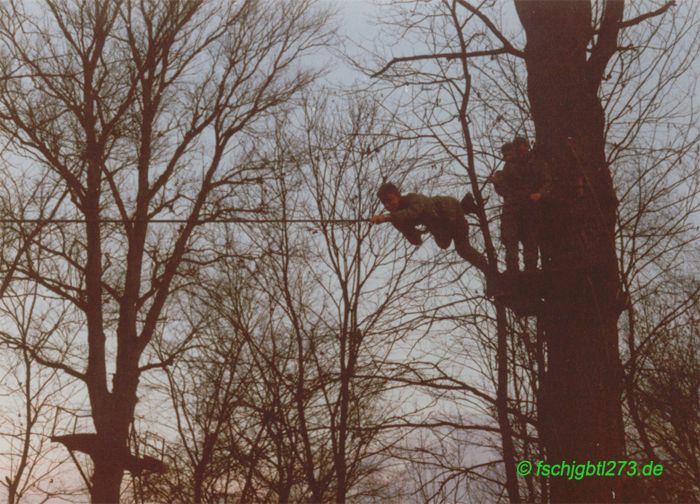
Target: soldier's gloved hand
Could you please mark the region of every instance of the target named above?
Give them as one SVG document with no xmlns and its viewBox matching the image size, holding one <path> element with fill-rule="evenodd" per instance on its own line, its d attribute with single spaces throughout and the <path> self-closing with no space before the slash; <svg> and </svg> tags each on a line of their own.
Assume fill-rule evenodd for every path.
<svg viewBox="0 0 700 504">
<path fill-rule="evenodd" d="M 534 193 L 533 193 L 529 195 L 530 200 L 535 201 L 540 201 L 542 198 L 542 194 L 538 192 Z"/>
<path fill-rule="evenodd" d="M 375 215 L 370 218 L 370 223 L 375 224 L 386 222 L 389 220 L 389 216 L 385 214 L 377 214 L 379 215 Z"/>
</svg>

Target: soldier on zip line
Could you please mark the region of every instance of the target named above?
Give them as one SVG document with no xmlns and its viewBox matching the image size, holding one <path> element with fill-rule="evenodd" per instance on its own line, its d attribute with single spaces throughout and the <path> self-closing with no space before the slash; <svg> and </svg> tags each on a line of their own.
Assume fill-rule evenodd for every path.
<svg viewBox="0 0 700 504">
<path fill-rule="evenodd" d="M 453 243 L 458 254 L 464 259 L 483 271 L 488 269 L 486 261 L 482 255 L 469 244 L 469 226 L 464 214 L 475 212 L 475 206 L 470 194 L 461 201 L 448 196 L 439 196 L 431 197 L 415 193 L 402 194 L 393 183 L 385 183 L 379 189 L 377 195 L 389 213 L 376 215 L 370 218 L 370 223 L 377 224 L 387 222 L 391 222 L 406 238 L 412 244 L 418 246 L 422 244 L 421 232 L 415 227 L 423 225 L 432 236 L 441 249 L 446 249 Z"/>
</svg>

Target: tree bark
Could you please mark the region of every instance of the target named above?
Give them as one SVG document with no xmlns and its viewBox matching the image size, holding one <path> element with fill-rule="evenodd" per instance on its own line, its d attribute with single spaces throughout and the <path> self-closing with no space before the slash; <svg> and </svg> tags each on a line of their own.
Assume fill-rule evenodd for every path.
<svg viewBox="0 0 700 504">
<path fill-rule="evenodd" d="M 119 502 L 121 481 L 123 476 L 123 469 L 119 463 L 109 459 L 109 453 L 93 459 L 94 463 L 94 471 L 92 477 L 92 484 L 90 491 L 91 503 L 96 504 L 102 504 L 107 503 L 111 504 Z"/>
<path fill-rule="evenodd" d="M 127 461 L 125 457 L 129 453 L 128 444 L 129 426 L 133 419 L 136 400 L 136 391 L 138 383 L 138 370 L 134 362 L 125 362 L 118 357 L 118 366 L 114 378 L 114 391 L 105 393 L 104 397 L 92 398 L 93 417 L 97 432 L 95 450 L 91 455 L 94 465 L 94 472 L 92 478 L 91 499 L 92 504 L 108 502 L 113 503 L 119 502 L 120 486 Z"/>
<path fill-rule="evenodd" d="M 552 197 L 542 203 L 542 247 L 544 278 L 548 289 L 540 319 L 546 338 L 548 368 L 543 381 L 542 435 L 550 463 L 620 460 L 624 452 L 621 403 L 622 371 L 619 356 L 617 326 L 620 285 L 615 252 L 614 233 L 616 202 L 605 154 L 605 114 L 597 94 L 605 66 L 617 47 L 617 22 L 622 16 L 622 2 L 606 2 L 603 24 L 594 45 L 590 2 L 515 1 L 527 38 L 525 57 L 528 74 L 528 91 L 536 133 L 536 154 L 548 162 L 553 171 L 554 189 Z M 552 502 L 611 502 L 620 500 L 619 479 L 587 477 L 579 481 L 553 476 L 550 480 Z"/>
</svg>

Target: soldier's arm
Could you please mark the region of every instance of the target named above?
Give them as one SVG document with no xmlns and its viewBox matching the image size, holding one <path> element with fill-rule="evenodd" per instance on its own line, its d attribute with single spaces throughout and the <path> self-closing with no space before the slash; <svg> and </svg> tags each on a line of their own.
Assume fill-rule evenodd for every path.
<svg viewBox="0 0 700 504">
<path fill-rule="evenodd" d="M 388 221 L 393 223 L 398 227 L 414 227 L 416 222 L 420 219 L 425 207 L 424 197 L 407 197 L 403 200 L 408 204 L 404 208 L 390 213 Z"/>
<path fill-rule="evenodd" d="M 418 246 L 422 244 L 421 234 L 415 227 L 411 226 L 405 226 L 394 224 L 394 227 L 401 232 L 406 239 L 413 245 Z"/>
<path fill-rule="evenodd" d="M 486 180 L 492 183 L 497 194 L 503 197 L 505 196 L 505 190 L 503 172 L 502 170 L 498 170 Z"/>
<path fill-rule="evenodd" d="M 513 199 L 517 197 L 517 193 L 514 189 L 513 181 L 512 166 L 506 166 L 504 169 L 497 172 L 498 176 L 497 183 L 498 185 L 494 184 L 496 191 L 504 200 L 509 199 Z"/>
<path fill-rule="evenodd" d="M 369 219 L 371 224 L 377 224 L 390 221 L 390 215 L 388 214 L 378 214 L 373 216 Z"/>
<path fill-rule="evenodd" d="M 418 246 L 422 244 L 421 233 L 413 226 L 399 224 L 393 223 L 394 227 L 401 232 L 408 241 L 414 245 Z M 370 222 L 373 224 L 377 224 L 385 222 L 391 222 L 391 214 L 378 214 L 370 218 Z"/>
</svg>

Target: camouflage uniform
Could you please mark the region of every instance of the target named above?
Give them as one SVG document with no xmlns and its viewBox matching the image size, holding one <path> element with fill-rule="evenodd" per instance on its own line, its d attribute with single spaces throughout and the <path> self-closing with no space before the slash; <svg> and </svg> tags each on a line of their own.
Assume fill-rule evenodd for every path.
<svg viewBox="0 0 700 504">
<path fill-rule="evenodd" d="M 420 194 L 410 193 L 401 196 L 399 209 L 390 213 L 390 221 L 413 245 L 420 245 L 422 241 L 420 232 L 415 227 L 423 224 L 433 236 L 438 246 L 442 249 L 447 249 L 453 241 L 457 252 L 461 257 L 483 270 L 486 270 L 486 261 L 475 249 L 470 246 L 468 238 L 468 223 L 465 218 L 463 208 L 457 199 L 445 196 L 429 197 Z"/>
<path fill-rule="evenodd" d="M 527 160 L 506 163 L 503 169 L 495 174 L 493 178 L 496 192 L 503 197 L 504 201 L 500 227 L 501 235 L 501 240 L 505 248 L 506 258 L 506 270 L 512 272 L 519 271 L 518 249 L 519 243 L 523 243 L 523 256 L 526 273 L 536 271 L 538 257 L 540 209 L 541 202 L 534 202 L 530 200 L 530 194 L 540 192 L 544 200 L 551 194 L 551 176 L 547 163 L 531 154 Z"/>
</svg>

